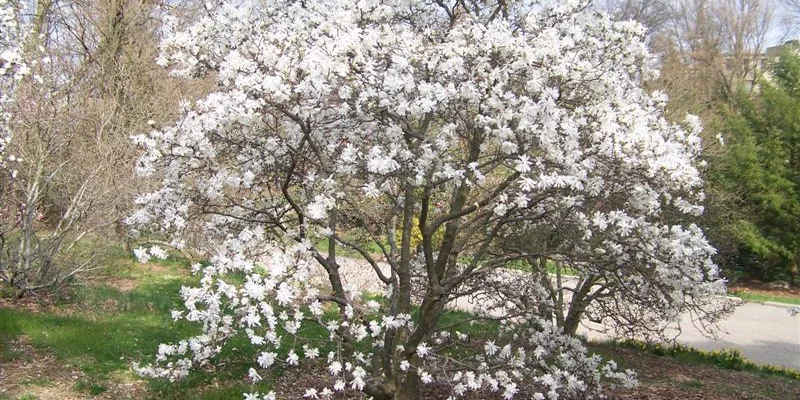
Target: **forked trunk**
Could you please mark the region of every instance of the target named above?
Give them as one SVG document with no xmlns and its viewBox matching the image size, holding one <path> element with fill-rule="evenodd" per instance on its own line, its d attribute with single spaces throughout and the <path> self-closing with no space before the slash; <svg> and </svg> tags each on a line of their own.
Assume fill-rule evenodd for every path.
<svg viewBox="0 0 800 400">
<path fill-rule="evenodd" d="M 409 373 L 405 380 L 403 380 L 395 393 L 393 400 L 416 400 L 418 397 L 419 390 L 421 382 L 417 374 L 415 373 Z"/>
</svg>

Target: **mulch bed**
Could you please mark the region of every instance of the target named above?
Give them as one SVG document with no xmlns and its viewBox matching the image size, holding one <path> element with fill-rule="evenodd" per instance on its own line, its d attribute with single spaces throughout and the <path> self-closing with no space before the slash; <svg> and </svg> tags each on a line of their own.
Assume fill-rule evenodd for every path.
<svg viewBox="0 0 800 400">
<path fill-rule="evenodd" d="M 767 296 L 777 296 L 791 298 L 800 300 L 800 288 L 791 287 L 787 288 L 777 288 L 772 285 L 758 281 L 748 281 L 740 282 L 735 285 L 730 286 L 728 289 L 729 292 L 741 292 Z"/>
<path fill-rule="evenodd" d="M 617 400 L 789 400 L 800 399 L 800 380 L 777 377 L 763 376 L 753 373 L 719 369 L 706 365 L 684 363 L 669 357 L 657 356 L 640 350 L 601 344 L 593 346 L 603 347 L 603 351 L 637 372 L 639 378 L 640 386 L 634 389 L 608 388 L 605 393 L 608 399 Z M 313 387 L 320 391 L 323 387 L 332 387 L 332 382 L 321 364 L 313 365 L 307 364 L 300 368 L 288 370 L 278 381 L 275 389 L 279 399 L 303 399 L 306 389 Z M 446 399 L 450 394 L 449 389 L 443 386 L 427 385 L 419 396 L 418 400 L 435 400 Z M 494 399 L 502 399 L 501 393 L 484 392 L 474 393 L 460 398 L 465 400 Z M 367 399 L 365 395 L 351 391 L 334 395 L 333 399 L 342 400 Z M 521 394 L 514 398 L 526 399 L 530 397 Z"/>
<path fill-rule="evenodd" d="M 622 400 L 783 400 L 800 399 L 800 380 L 716 368 L 712 366 L 682 362 L 666 356 L 659 356 L 641 350 L 605 344 L 591 345 L 617 361 L 623 366 L 635 370 L 639 377 L 640 386 L 634 389 L 610 388 L 606 391 L 607 398 Z M 79 388 L 78 382 L 85 381 L 85 376 L 77 367 L 66 365 L 46 350 L 34 348 L 26 337 L 22 336 L 9 343 L 0 343 L 6 357 L 0 359 L 0 399 L 31 395 L 43 400 L 104 399 L 125 399 L 156 398 L 144 381 L 118 377 L 97 383 L 107 388 L 103 393 L 93 395 Z M 280 399 L 303 399 L 306 389 L 312 387 L 319 390 L 334 385 L 321 362 L 287 370 L 277 381 L 275 389 Z M 0 308 L 13 308 L 33 312 L 51 312 L 64 306 L 57 306 L 58 299 L 46 296 L 37 296 L 18 299 L 0 298 Z M 745 286 L 737 286 L 730 289 L 773 295 L 800 297 L 800 289 L 770 289 L 764 285 L 750 283 Z M 425 385 L 419 399 L 424 400 L 446 399 L 451 393 L 445 386 Z M 501 399 L 501 393 L 482 392 L 461 397 L 466 400 Z M 341 400 L 366 399 L 366 395 L 351 390 L 336 394 L 333 398 Z"/>
</svg>

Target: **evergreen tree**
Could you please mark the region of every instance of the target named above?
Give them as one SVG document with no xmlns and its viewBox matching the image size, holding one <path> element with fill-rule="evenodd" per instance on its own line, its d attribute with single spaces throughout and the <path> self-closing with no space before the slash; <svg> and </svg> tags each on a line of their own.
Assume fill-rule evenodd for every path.
<svg viewBox="0 0 800 400">
<path fill-rule="evenodd" d="M 769 77 L 762 81 L 759 92 L 751 100 L 743 96 L 737 104 L 740 115 L 729 118 L 729 131 L 732 137 L 725 155 L 719 165 L 719 182 L 728 192 L 736 194 L 740 207 L 740 214 L 730 226 L 730 230 L 741 244 L 741 252 L 737 264 L 748 277 L 763 279 L 790 279 L 794 285 L 798 284 L 797 262 L 800 257 L 800 140 L 800 56 L 786 52 L 771 66 Z"/>
</svg>

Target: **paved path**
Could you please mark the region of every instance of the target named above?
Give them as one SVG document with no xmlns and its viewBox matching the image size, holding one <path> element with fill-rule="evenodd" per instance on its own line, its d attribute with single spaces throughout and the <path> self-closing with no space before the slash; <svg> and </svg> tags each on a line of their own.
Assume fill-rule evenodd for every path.
<svg viewBox="0 0 800 400">
<path fill-rule="evenodd" d="M 681 333 L 677 338 L 677 342 L 704 350 L 735 349 L 740 351 L 744 357 L 757 363 L 769 364 L 791 368 L 800 371 L 800 314 L 791 317 L 788 311 L 789 307 L 784 305 L 764 304 L 748 302 L 737 308 L 733 315 L 721 324 L 722 331 L 717 339 L 704 337 L 688 318 L 681 322 Z M 375 273 L 361 261 L 347 259 L 339 261 L 342 265 L 342 274 L 346 283 L 368 291 L 381 292 L 381 285 L 376 285 Z M 578 331 L 592 339 L 605 340 L 609 337 L 594 331 L 590 331 L 584 326 Z M 452 306 L 467 311 L 475 308 L 467 299 L 460 299 Z M 388 266 L 383 263 L 382 268 L 388 275 Z M 585 325 L 592 325 L 587 321 Z"/>
<path fill-rule="evenodd" d="M 718 339 L 704 337 L 689 321 L 681 321 L 681 333 L 677 338 L 677 342 L 704 350 L 736 349 L 740 351 L 744 357 L 757 363 L 768 364 L 786 367 L 800 371 L 800 315 L 791 316 L 788 311 L 790 307 L 782 305 L 776 305 L 748 302 L 737 308 L 733 315 L 720 324 L 723 331 L 719 333 Z M 603 338 L 595 332 L 587 334 L 591 338 Z M 583 333 L 587 332 L 584 326 Z"/>
<path fill-rule="evenodd" d="M 722 323 L 722 328 L 727 332 L 722 334 L 718 341 L 702 337 L 694 327 L 684 327 L 684 333 L 679 337 L 679 341 L 700 349 L 709 350 L 728 348 L 740 350 L 745 357 L 756 362 L 783 366 L 800 371 L 800 315 L 791 316 L 787 306 L 754 303 L 750 302 L 738 307 L 732 316 Z"/>
<path fill-rule="evenodd" d="M 704 336 L 698 328 L 694 326 L 688 316 L 680 322 L 680 333 L 675 340 L 679 343 L 703 350 L 713 350 L 732 349 L 739 350 L 746 359 L 761 364 L 767 364 L 785 367 L 800 371 L 800 314 L 793 316 L 788 312 L 791 307 L 786 305 L 765 304 L 750 302 L 745 302 L 727 319 L 720 324 L 721 329 L 716 339 Z M 595 340 L 609 340 L 610 336 L 588 328 L 600 328 L 597 324 L 585 320 L 577 332 Z M 459 299 L 454 306 L 459 309 L 468 310 L 475 308 L 468 299 Z"/>
</svg>

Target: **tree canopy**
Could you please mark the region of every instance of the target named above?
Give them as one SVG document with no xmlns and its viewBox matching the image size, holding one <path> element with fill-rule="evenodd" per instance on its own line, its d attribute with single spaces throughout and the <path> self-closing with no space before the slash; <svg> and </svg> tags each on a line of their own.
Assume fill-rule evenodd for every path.
<svg viewBox="0 0 800 400">
<path fill-rule="evenodd" d="M 161 178 L 161 188 L 138 199 L 142 208 L 128 219 L 142 229 L 160 228 L 179 247 L 199 229 L 213 253 L 209 265 L 197 265 L 201 286 L 182 290 L 187 310 L 174 316 L 203 324 L 203 334 L 159 349 L 158 364 L 140 368 L 143 374 L 177 379 L 217 356 L 227 339 L 240 332 L 263 350 L 249 376 L 258 381 L 260 370 L 322 356 L 320 349 L 296 339 L 301 328 L 313 323 L 327 329 L 334 344 L 327 357 L 331 386 L 308 389 L 322 394 L 351 387 L 378 399 L 415 399 L 421 384 L 449 385 L 455 398 L 469 391 L 494 392 L 507 399 L 521 392 L 537 399 L 598 393 L 601 379 L 631 383 L 633 377 L 586 353 L 581 344 L 552 323 L 557 306 L 542 284 L 542 271 L 520 276 L 510 275 L 506 264 L 519 260 L 546 259 L 566 263 L 580 271 L 584 294 L 600 309 L 615 303 L 617 315 L 644 315 L 643 321 L 673 319 L 695 300 L 723 291 L 708 241 L 691 219 L 702 213 L 702 182 L 698 169 L 700 123 L 691 116 L 680 126 L 664 119 L 665 96 L 642 89 L 642 81 L 656 73 L 639 23 L 613 21 L 609 16 L 588 10 L 586 2 L 398 1 L 382 2 L 275 1 L 222 6 L 186 29 L 176 29 L 164 40 L 161 61 L 183 77 L 215 76 L 218 88 L 196 104 L 187 104 L 178 123 L 135 138 L 146 149 L 138 168 L 141 174 Z M 463 339 L 459 324 L 442 328 L 440 321 L 447 305 L 462 297 L 485 298 L 474 310 L 478 318 L 503 319 L 500 337 L 477 345 Z M 341 278 L 342 249 L 358 255 L 364 273 L 383 286 L 384 302 L 369 301 Z M 512 246 L 522 232 L 534 232 L 532 245 Z M 324 275 L 325 285 L 315 286 L 313 276 Z"/>
<path fill-rule="evenodd" d="M 766 279 L 790 279 L 797 284 L 797 259 L 800 248 L 800 230 L 800 136 L 800 57 L 787 51 L 770 66 L 770 74 L 760 84 L 758 94 L 752 99 L 743 96 L 737 105 L 741 115 L 731 117 L 728 151 L 716 167 L 719 171 L 718 178 L 728 191 L 736 194 L 738 203 L 743 211 L 730 228 L 745 248 L 745 254 L 737 260 L 741 267 L 748 268 L 755 277 Z"/>
</svg>

